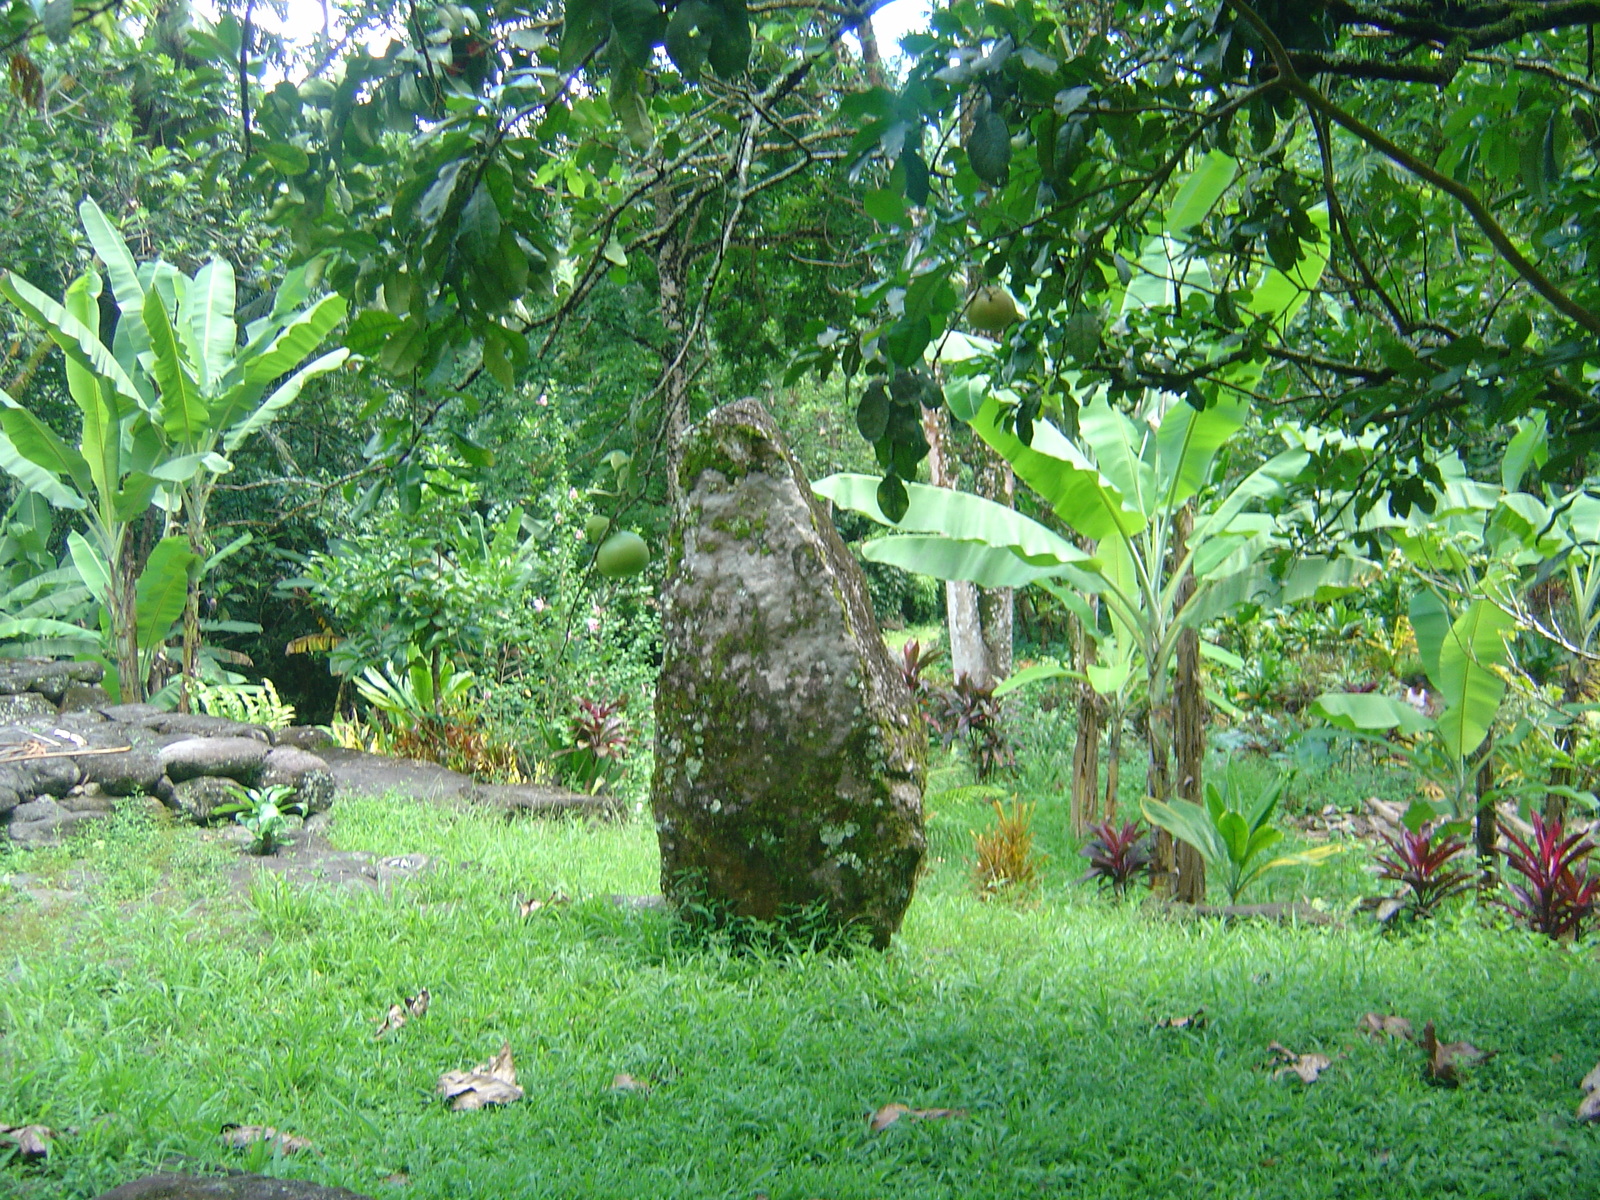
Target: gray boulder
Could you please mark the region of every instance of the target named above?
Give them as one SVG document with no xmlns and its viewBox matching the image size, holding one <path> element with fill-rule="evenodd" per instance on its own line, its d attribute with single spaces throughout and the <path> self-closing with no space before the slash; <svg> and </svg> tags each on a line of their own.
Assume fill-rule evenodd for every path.
<svg viewBox="0 0 1600 1200">
<path fill-rule="evenodd" d="M 67 686 L 72 682 L 97 683 L 103 679 L 104 667 L 100 662 L 71 662 L 42 659 L 0 659 L 0 694 L 41 693 L 53 703 L 58 705 Z"/>
<path fill-rule="evenodd" d="M 231 778 L 215 776 L 200 776 L 172 784 L 171 798 L 162 797 L 164 802 L 192 821 L 203 824 L 216 820 L 215 809 L 222 805 L 240 801 L 239 784 Z"/>
<path fill-rule="evenodd" d="M 84 821 L 100 819 L 105 814 L 94 811 L 73 812 L 51 797 L 42 796 L 18 805 L 11 810 L 6 830 L 12 841 L 20 845 L 35 846 L 56 844 L 71 827 Z"/>
<path fill-rule="evenodd" d="M 289 746 L 313 752 L 337 745 L 337 741 L 329 729 L 323 726 L 298 725 L 286 727 L 273 731 L 274 744 L 281 746 Z"/>
<path fill-rule="evenodd" d="M 742 401 L 712 413 L 687 440 L 679 479 L 683 496 L 670 555 L 664 617 L 665 653 L 656 698 L 656 764 L 651 795 L 661 849 L 663 893 L 674 903 L 709 902 L 709 907 L 759 919 L 780 918 L 820 904 L 840 924 L 865 926 L 876 946 L 886 946 L 907 908 L 925 849 L 921 804 L 926 738 L 906 687 L 883 644 L 861 573 L 770 417 L 755 401 Z"/>
<path fill-rule="evenodd" d="M 263 766 L 269 747 L 266 742 L 250 737 L 224 736 L 220 737 L 192 737 L 173 742 L 161 748 L 159 757 L 166 774 L 175 783 L 203 776 L 223 776 L 253 787 L 261 776 Z"/>
<path fill-rule="evenodd" d="M 337 1187 L 331 1187 L 295 1180 L 278 1179 L 240 1172 L 230 1172 L 227 1176 L 201 1177 L 164 1172 L 124 1184 L 99 1196 L 95 1200 L 372 1200 L 368 1196 Z"/>
<path fill-rule="evenodd" d="M 40 693 L 30 691 L 13 694 L 0 694 L 0 721 L 11 722 L 38 716 L 53 716 L 56 712 L 56 706 Z"/>
<path fill-rule="evenodd" d="M 73 682 L 65 688 L 60 703 L 60 710 L 65 713 L 95 710 L 110 703 L 108 695 L 103 686 L 97 683 L 85 683 Z"/>
<path fill-rule="evenodd" d="M 260 786 L 282 785 L 294 788 L 294 799 L 305 805 L 308 814 L 324 811 L 331 807 L 336 784 L 328 763 L 317 755 L 293 746 L 279 745 L 270 750 L 264 758 Z"/>
</svg>

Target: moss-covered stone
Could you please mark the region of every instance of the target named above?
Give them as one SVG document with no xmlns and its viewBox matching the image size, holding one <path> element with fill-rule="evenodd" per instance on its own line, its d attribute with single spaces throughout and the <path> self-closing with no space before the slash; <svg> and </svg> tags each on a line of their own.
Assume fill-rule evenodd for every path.
<svg viewBox="0 0 1600 1200">
<path fill-rule="evenodd" d="M 823 907 L 840 925 L 862 924 L 884 946 L 904 916 L 924 854 L 921 802 L 926 739 L 903 681 L 884 647 L 859 566 L 847 552 L 772 420 L 754 400 L 719 409 L 690 433 L 680 474 L 683 498 L 671 542 L 664 624 L 666 650 L 656 701 L 657 739 L 653 802 L 661 847 L 663 891 L 674 901 L 763 920 Z"/>
</svg>

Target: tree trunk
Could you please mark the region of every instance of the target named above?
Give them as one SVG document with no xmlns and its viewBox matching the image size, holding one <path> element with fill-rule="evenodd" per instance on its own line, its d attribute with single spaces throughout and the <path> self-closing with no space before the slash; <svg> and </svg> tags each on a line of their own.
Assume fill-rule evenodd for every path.
<svg viewBox="0 0 1600 1200">
<path fill-rule="evenodd" d="M 1103 700 L 1086 681 L 1077 684 L 1076 728 L 1070 808 L 1070 825 L 1074 838 L 1082 838 L 1095 819 L 1099 785 L 1099 766 Z M 1093 661 L 1095 644 L 1077 617 L 1068 620 L 1075 661 L 1080 671 Z"/>
<path fill-rule="evenodd" d="M 1010 676 L 1013 666 L 1015 604 L 1013 588 L 981 589 L 979 597 L 979 617 L 989 679 L 996 682 Z M 1015 508 L 1015 477 L 1010 465 L 986 444 L 981 447 L 981 460 L 976 473 L 977 493 L 985 498 L 1008 508 Z"/>
<path fill-rule="evenodd" d="M 1478 857 L 1487 883 L 1494 866 L 1498 842 L 1497 813 L 1493 794 L 1494 782 L 1493 730 L 1491 730 L 1483 746 L 1483 757 L 1474 781 L 1476 802 L 1475 821 L 1475 840 Z"/>
<path fill-rule="evenodd" d="M 1176 649 L 1176 678 L 1174 692 L 1174 721 L 1178 796 L 1195 803 L 1204 805 L 1203 770 L 1205 747 L 1205 712 L 1200 673 L 1199 634 L 1192 626 L 1180 632 Z M 1197 849 L 1180 841 L 1175 848 L 1174 863 L 1176 875 L 1175 898 L 1184 903 L 1197 904 L 1204 902 L 1206 889 L 1204 863 Z M 1193 523 L 1192 509 L 1186 508 L 1174 519 L 1173 561 L 1181 561 Z M 1179 615 L 1194 593 L 1196 585 L 1192 572 L 1186 572 L 1176 591 L 1174 613 Z"/>
<path fill-rule="evenodd" d="M 1121 749 L 1125 712 L 1120 698 L 1113 697 L 1108 706 L 1107 722 L 1108 730 L 1106 786 L 1103 808 L 1104 819 L 1108 821 L 1115 819 L 1118 806 L 1118 791 L 1120 780 Z"/>
<path fill-rule="evenodd" d="M 946 581 L 947 637 L 952 673 L 957 678 L 964 674 L 975 684 L 987 687 L 992 681 L 976 585 L 963 581 Z M 923 432 L 929 446 L 930 481 L 936 486 L 953 488 L 959 483 L 959 463 L 955 456 L 947 418 L 943 408 L 922 409 Z"/>
<path fill-rule="evenodd" d="M 1147 663 L 1147 694 L 1148 698 L 1146 794 L 1153 799 L 1165 802 L 1171 797 L 1170 765 L 1171 761 L 1172 715 L 1164 663 Z M 1156 852 L 1152 881 L 1153 889 L 1158 895 L 1171 896 L 1175 894 L 1178 865 L 1176 859 L 1175 840 L 1165 829 L 1157 829 Z"/>
</svg>

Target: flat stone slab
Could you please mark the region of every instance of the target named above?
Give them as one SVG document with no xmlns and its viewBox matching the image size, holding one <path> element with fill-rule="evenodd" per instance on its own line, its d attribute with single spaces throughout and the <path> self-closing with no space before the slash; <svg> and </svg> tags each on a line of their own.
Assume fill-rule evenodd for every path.
<svg viewBox="0 0 1600 1200">
<path fill-rule="evenodd" d="M 332 746 L 317 752 L 333 775 L 338 794 L 379 797 L 396 792 L 422 800 L 473 803 L 501 809 L 509 815 L 521 813 L 538 816 L 581 814 L 613 816 L 620 812 L 621 802 L 610 796 L 592 796 L 563 789 L 520 785 L 487 785 L 436 764 L 412 759 L 395 759 Z"/>
<path fill-rule="evenodd" d="M 165 1172 L 124 1184 L 100 1195 L 96 1200 L 373 1200 L 369 1196 L 338 1187 L 330 1187 L 302 1181 L 277 1179 L 239 1172 L 224 1176 L 204 1177 Z"/>
<path fill-rule="evenodd" d="M 166 774 L 175 784 L 202 776 L 222 776 L 245 784 L 254 784 L 260 776 L 263 762 L 269 750 L 268 744 L 250 737 L 222 736 L 218 737 L 190 737 L 168 744 L 160 750 L 159 757 Z"/>
</svg>

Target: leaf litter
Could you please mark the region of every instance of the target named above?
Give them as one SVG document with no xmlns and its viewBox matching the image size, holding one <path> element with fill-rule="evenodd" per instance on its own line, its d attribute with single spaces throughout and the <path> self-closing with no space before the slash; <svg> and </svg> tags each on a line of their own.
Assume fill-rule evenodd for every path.
<svg viewBox="0 0 1600 1200">
<path fill-rule="evenodd" d="M 1584 1077 L 1579 1086 L 1585 1094 L 1575 1113 L 1578 1123 L 1589 1123 L 1600 1122 L 1600 1063 Z"/>
<path fill-rule="evenodd" d="M 288 1155 L 311 1151 L 315 1152 L 315 1146 L 309 1139 L 277 1130 L 273 1127 L 261 1125 L 226 1125 L 219 1136 L 222 1142 L 232 1149 L 243 1150 L 260 1143 L 269 1143 L 277 1154 Z"/>
<path fill-rule="evenodd" d="M 1156 1029 L 1192 1030 L 1197 1031 L 1206 1027 L 1208 1020 L 1203 1007 L 1191 1014 L 1178 1016 L 1171 1016 L 1158 1020 L 1155 1024 Z"/>
<path fill-rule="evenodd" d="M 615 1093 L 634 1093 L 647 1094 L 652 1091 L 654 1085 L 650 1082 L 638 1079 L 629 1074 L 617 1072 L 614 1076 L 609 1090 Z"/>
<path fill-rule="evenodd" d="M 564 891 L 557 889 L 551 892 L 545 899 L 531 898 L 523 900 L 518 897 L 515 901 L 516 907 L 519 917 L 526 918 L 542 910 L 566 905 L 571 903 L 571 897 Z"/>
<path fill-rule="evenodd" d="M 1424 1069 L 1425 1075 L 1429 1081 L 1448 1087 L 1460 1086 L 1459 1068 L 1478 1064 L 1495 1056 L 1499 1052 L 1494 1050 L 1485 1051 L 1466 1041 L 1442 1043 L 1438 1040 L 1434 1022 L 1428 1021 L 1424 1027 L 1421 1044 L 1427 1056 Z"/>
<path fill-rule="evenodd" d="M 1296 1053 L 1274 1040 L 1267 1048 L 1279 1065 L 1272 1073 L 1272 1078 L 1277 1079 L 1290 1074 L 1297 1076 L 1302 1082 L 1309 1085 L 1318 1081 L 1320 1074 L 1332 1065 L 1332 1059 L 1320 1053 Z"/>
<path fill-rule="evenodd" d="M 1375 1040 L 1382 1040 L 1386 1038 L 1400 1038 L 1411 1040 L 1414 1036 L 1413 1028 L 1409 1020 L 1403 1017 L 1368 1012 L 1357 1021 L 1357 1028 Z"/>
<path fill-rule="evenodd" d="M 58 1136 L 54 1130 L 42 1124 L 33 1124 L 19 1127 L 0 1126 L 0 1146 L 10 1145 L 23 1161 L 40 1161 L 48 1156 L 50 1142 Z"/>
<path fill-rule="evenodd" d="M 517 1083 L 510 1043 L 506 1041 L 496 1057 L 467 1071 L 455 1070 L 445 1072 L 439 1079 L 437 1092 L 450 1100 L 452 1111 L 473 1111 L 491 1104 L 507 1104 L 523 1098 L 524 1091 Z"/>
<path fill-rule="evenodd" d="M 914 1109 L 900 1103 L 890 1103 L 879 1108 L 868 1117 L 869 1129 L 871 1133 L 878 1133 L 905 1118 L 910 1122 L 959 1118 L 967 1115 L 966 1110 L 945 1108 Z"/>
<path fill-rule="evenodd" d="M 391 1005 L 385 1017 L 381 1019 L 373 1036 L 375 1040 L 380 1039 L 387 1033 L 398 1029 L 412 1018 L 419 1018 L 425 1014 L 432 998 L 427 988 L 422 988 L 417 995 L 409 997 L 402 1003 Z"/>
</svg>

